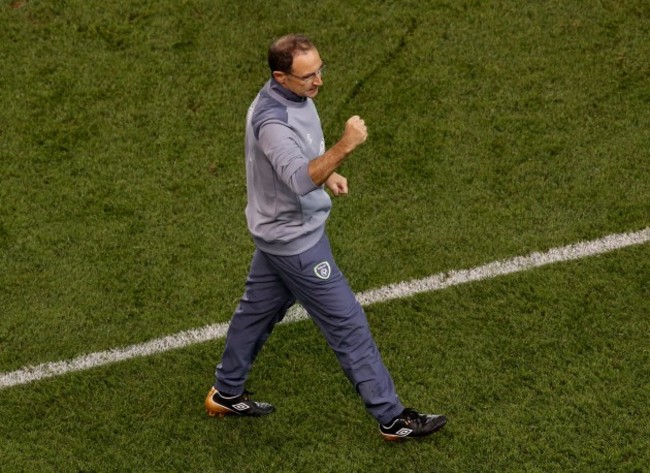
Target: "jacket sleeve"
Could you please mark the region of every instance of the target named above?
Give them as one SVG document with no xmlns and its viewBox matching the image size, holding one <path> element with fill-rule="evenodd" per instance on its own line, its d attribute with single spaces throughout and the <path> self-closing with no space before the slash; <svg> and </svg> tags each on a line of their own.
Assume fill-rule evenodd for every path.
<svg viewBox="0 0 650 473">
<path fill-rule="evenodd" d="M 276 122 L 270 122 L 263 125 L 259 132 L 259 144 L 264 154 L 269 160 L 279 179 L 295 193 L 302 196 L 321 187 L 316 186 L 309 175 L 309 161 L 301 151 L 295 132 L 289 127 L 284 124 Z"/>
</svg>

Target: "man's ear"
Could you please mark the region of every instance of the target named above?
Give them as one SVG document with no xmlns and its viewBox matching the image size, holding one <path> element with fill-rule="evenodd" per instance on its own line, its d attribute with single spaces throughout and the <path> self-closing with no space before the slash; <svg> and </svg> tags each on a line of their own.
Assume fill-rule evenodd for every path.
<svg viewBox="0 0 650 473">
<path fill-rule="evenodd" d="M 273 70 L 272 75 L 275 80 L 282 85 L 284 85 L 287 78 L 287 76 L 284 72 L 278 71 L 274 71 Z"/>
</svg>

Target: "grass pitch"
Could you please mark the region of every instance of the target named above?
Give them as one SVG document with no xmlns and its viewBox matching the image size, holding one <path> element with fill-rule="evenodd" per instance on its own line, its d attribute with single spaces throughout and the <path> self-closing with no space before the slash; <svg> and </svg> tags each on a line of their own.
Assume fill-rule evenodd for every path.
<svg viewBox="0 0 650 473">
<path fill-rule="evenodd" d="M 646 2 L 394 1 L 294 3 L 184 1 L 106 2 L 3 0 L 0 5 L 0 372 L 133 343 L 229 319 L 241 293 L 252 248 L 244 223 L 243 125 L 246 108 L 266 78 L 265 50 L 271 39 L 292 30 L 312 35 L 329 69 L 317 101 L 328 143 L 335 142 L 350 114 L 363 115 L 371 137 L 340 170 L 350 180 L 350 196 L 336 200 L 328 231 L 339 263 L 356 291 L 616 233 L 642 229 L 650 225 L 650 168 L 649 7 Z M 269 419 L 207 419 L 201 404 L 223 345 L 216 342 L 0 391 L 0 463 L 3 471 L 398 471 L 408 465 L 420 471 L 643 471 L 648 461 L 648 290 L 650 253 L 647 244 L 601 256 L 369 307 L 370 324 L 404 402 L 449 415 L 450 424 L 434 438 L 398 445 L 385 445 L 318 334 L 309 321 L 277 328 L 251 374 L 251 388 L 279 408 Z"/>
</svg>

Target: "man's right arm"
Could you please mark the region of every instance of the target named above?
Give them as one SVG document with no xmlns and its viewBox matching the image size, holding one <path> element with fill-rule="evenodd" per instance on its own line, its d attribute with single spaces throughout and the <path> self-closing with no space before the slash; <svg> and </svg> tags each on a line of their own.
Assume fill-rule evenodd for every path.
<svg viewBox="0 0 650 473">
<path fill-rule="evenodd" d="M 338 169 L 350 153 L 367 139 L 367 129 L 364 120 L 357 116 L 353 116 L 346 122 L 346 126 L 343 135 L 339 141 L 322 155 L 310 161 L 308 171 L 311 178 L 315 185 L 320 186 Z"/>
</svg>

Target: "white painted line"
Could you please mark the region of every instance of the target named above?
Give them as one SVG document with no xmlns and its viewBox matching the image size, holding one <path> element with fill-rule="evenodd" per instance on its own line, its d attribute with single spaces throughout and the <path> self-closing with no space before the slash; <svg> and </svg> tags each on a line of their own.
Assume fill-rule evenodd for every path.
<svg viewBox="0 0 650 473">
<path fill-rule="evenodd" d="M 465 283 L 487 279 L 518 272 L 554 263 L 575 260 L 612 251 L 629 246 L 642 244 L 650 241 L 650 226 L 642 230 L 634 233 L 614 234 L 597 240 L 589 241 L 551 249 L 543 253 L 535 252 L 527 256 L 516 257 L 506 260 L 492 262 L 472 269 L 451 271 L 447 273 L 441 273 L 422 279 L 403 282 L 364 292 L 356 295 L 362 305 L 368 305 L 378 302 L 411 296 L 423 292 L 430 292 Z"/>
<path fill-rule="evenodd" d="M 542 253 L 536 252 L 529 255 L 489 263 L 475 268 L 441 273 L 426 278 L 389 285 L 357 294 L 358 299 L 364 306 L 406 297 L 421 293 L 435 291 L 453 286 L 519 272 L 555 263 L 575 260 L 609 252 L 626 247 L 647 243 L 650 239 L 650 226 L 640 231 L 610 235 L 600 239 L 554 248 Z M 70 360 L 46 363 L 25 367 L 16 371 L 0 374 L 0 389 L 6 388 L 93 368 L 133 358 L 152 355 L 208 341 L 224 338 L 229 324 L 214 324 L 123 348 L 118 348 L 84 355 Z M 301 306 L 293 306 L 282 323 L 288 323 L 303 320 L 309 317 Z"/>
</svg>

